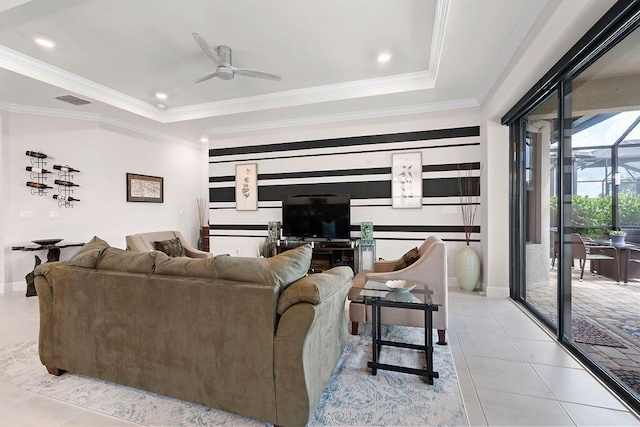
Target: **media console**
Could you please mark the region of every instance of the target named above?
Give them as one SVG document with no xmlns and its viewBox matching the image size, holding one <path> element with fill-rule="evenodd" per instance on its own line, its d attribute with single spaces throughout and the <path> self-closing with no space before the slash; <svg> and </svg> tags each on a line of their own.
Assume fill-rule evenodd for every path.
<svg viewBox="0 0 640 427">
<path fill-rule="evenodd" d="M 336 242 L 328 241 L 319 242 L 293 241 L 282 240 L 277 242 L 276 251 L 278 254 L 305 244 L 312 244 L 313 251 L 311 265 L 312 269 L 326 270 L 338 266 L 347 266 L 351 267 L 355 274 L 358 270 L 359 262 L 359 250 L 357 241 Z"/>
</svg>

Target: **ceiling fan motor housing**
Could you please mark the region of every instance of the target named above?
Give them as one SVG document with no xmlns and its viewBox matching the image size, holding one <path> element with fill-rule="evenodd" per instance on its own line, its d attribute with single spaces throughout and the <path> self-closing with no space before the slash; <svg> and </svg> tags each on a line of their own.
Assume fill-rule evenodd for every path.
<svg viewBox="0 0 640 427">
<path fill-rule="evenodd" d="M 230 80 L 234 78 L 234 70 L 229 67 L 225 66 L 221 66 L 217 68 L 217 77 L 224 80 Z"/>
<path fill-rule="evenodd" d="M 234 73 L 233 69 L 229 67 L 232 62 L 232 53 L 231 49 L 227 46 L 222 45 L 217 47 L 217 51 L 224 64 L 225 65 L 217 67 L 217 76 L 224 80 L 230 80 L 234 78 Z"/>
</svg>

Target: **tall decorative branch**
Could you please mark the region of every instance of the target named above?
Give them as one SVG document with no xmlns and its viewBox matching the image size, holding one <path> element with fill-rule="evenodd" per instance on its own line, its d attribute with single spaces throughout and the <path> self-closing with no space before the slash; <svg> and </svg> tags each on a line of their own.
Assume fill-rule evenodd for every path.
<svg viewBox="0 0 640 427">
<path fill-rule="evenodd" d="M 458 182 L 460 202 L 461 211 L 466 243 L 469 246 L 474 224 L 476 214 L 479 203 L 478 202 L 480 191 L 480 177 L 482 174 L 482 167 L 480 173 L 477 179 L 473 175 L 471 163 L 465 163 L 464 168 L 459 166 L 458 177 Z"/>
<path fill-rule="evenodd" d="M 206 225 L 205 219 L 206 217 L 206 199 L 204 198 L 197 198 L 198 214 L 199 216 L 200 226 L 203 227 Z"/>
</svg>

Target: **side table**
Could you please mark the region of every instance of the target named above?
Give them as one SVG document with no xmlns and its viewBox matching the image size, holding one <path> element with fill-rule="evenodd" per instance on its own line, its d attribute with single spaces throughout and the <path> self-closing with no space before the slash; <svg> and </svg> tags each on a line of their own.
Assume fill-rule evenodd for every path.
<svg viewBox="0 0 640 427">
<path fill-rule="evenodd" d="M 83 246 L 85 243 L 77 242 L 72 242 L 68 243 L 44 244 L 33 244 L 18 246 L 13 246 L 11 250 L 22 251 L 34 251 L 47 250 L 47 262 L 52 262 L 59 261 L 60 257 L 60 249 L 68 247 Z M 41 264 L 41 259 L 35 254 L 35 261 L 34 270 L 33 270 L 25 276 L 27 286 L 26 297 L 37 296 L 34 282 L 35 276 L 34 271 L 37 266 Z"/>
<path fill-rule="evenodd" d="M 439 373 L 433 370 L 433 329 L 432 324 L 433 312 L 438 310 L 439 303 L 433 300 L 433 293 L 426 284 L 416 284 L 416 288 L 410 292 L 396 292 L 384 290 L 384 284 L 369 281 L 357 299 L 372 306 L 372 346 L 373 360 L 367 364 L 372 370 L 372 374 L 376 375 L 378 369 L 387 370 L 418 375 L 426 377 L 428 384 L 433 384 L 433 379 L 439 377 Z M 424 345 L 383 340 L 381 334 L 381 307 L 393 307 L 414 310 L 423 310 L 425 318 L 425 341 Z M 426 359 L 426 369 L 419 369 L 402 366 L 385 364 L 379 362 L 382 346 L 388 346 L 406 348 L 423 351 Z"/>
</svg>

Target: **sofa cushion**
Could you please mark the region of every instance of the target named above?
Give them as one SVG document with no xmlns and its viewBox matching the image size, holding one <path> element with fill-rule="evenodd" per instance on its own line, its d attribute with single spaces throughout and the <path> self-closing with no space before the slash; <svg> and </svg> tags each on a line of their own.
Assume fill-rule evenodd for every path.
<svg viewBox="0 0 640 427">
<path fill-rule="evenodd" d="M 292 305 L 302 302 L 306 302 L 315 305 L 319 304 L 341 289 L 345 283 L 353 278 L 353 271 L 348 267 L 336 267 L 322 273 L 309 275 L 297 281 L 289 286 L 281 295 L 278 301 L 277 312 L 281 315 Z"/>
<path fill-rule="evenodd" d="M 97 261 L 104 250 L 109 247 L 109 243 L 95 236 L 77 251 L 67 262 L 68 265 L 86 268 L 95 268 Z"/>
<path fill-rule="evenodd" d="M 155 249 L 164 253 L 171 257 L 182 257 L 186 256 L 184 248 L 179 238 L 172 239 L 161 241 L 153 241 Z"/>
<path fill-rule="evenodd" d="M 227 256 L 215 257 L 216 263 L 216 268 L 220 279 L 247 282 L 259 283 L 271 286 L 275 284 L 280 287 L 280 292 L 282 292 L 292 283 L 304 276 L 308 272 L 311 261 L 312 250 L 310 245 L 304 245 L 269 258 L 252 258 Z"/>
<path fill-rule="evenodd" d="M 208 258 L 194 259 L 186 257 L 179 257 L 171 258 L 167 257 L 166 259 L 156 259 L 155 274 L 167 275 L 174 276 L 193 277 L 209 279 L 217 279 L 218 275 L 216 269 L 216 262 L 215 258 Z"/>
<path fill-rule="evenodd" d="M 154 272 L 156 260 L 160 263 L 165 261 L 169 258 L 166 254 L 157 251 L 147 252 L 133 252 L 111 247 L 104 250 L 97 262 L 96 268 L 102 270 L 107 270 L 146 274 L 150 274 Z"/>
<path fill-rule="evenodd" d="M 401 257 L 394 266 L 393 271 L 401 270 L 408 267 L 414 263 L 419 259 L 420 255 L 417 247 L 410 250 Z"/>
</svg>

